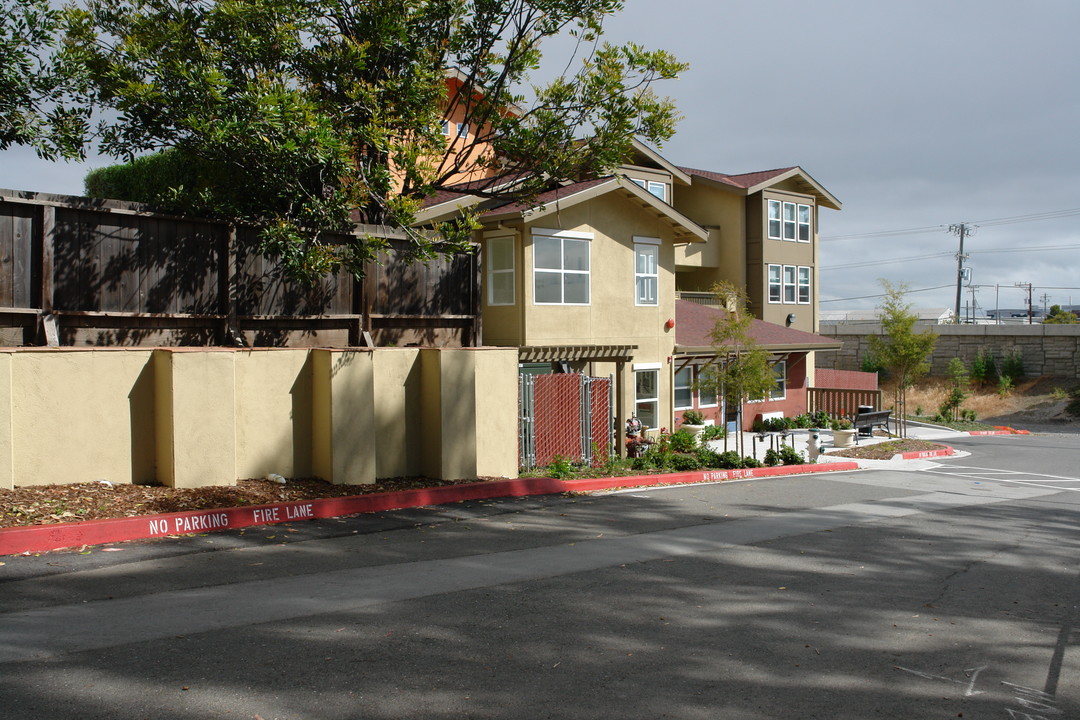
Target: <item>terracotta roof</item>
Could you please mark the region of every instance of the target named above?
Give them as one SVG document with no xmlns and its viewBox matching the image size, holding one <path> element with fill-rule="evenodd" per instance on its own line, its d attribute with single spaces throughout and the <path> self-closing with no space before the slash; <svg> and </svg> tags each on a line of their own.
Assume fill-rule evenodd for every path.
<svg viewBox="0 0 1080 720">
<path fill-rule="evenodd" d="M 676 300 L 676 342 L 677 350 L 687 351 L 692 349 L 709 348 L 712 344 L 711 332 L 718 320 L 724 317 L 727 312 L 716 307 L 703 305 L 685 300 Z M 834 339 L 760 320 L 754 319 L 748 334 L 755 341 L 766 349 L 775 351 L 790 350 L 812 350 L 839 349 L 842 344 Z"/>
<path fill-rule="evenodd" d="M 689 175 L 700 177 L 742 189 L 748 189 L 795 169 L 796 166 L 734 175 L 683 167 L 679 168 Z"/>
<path fill-rule="evenodd" d="M 612 180 L 615 176 L 605 176 L 598 178 L 559 187 L 541 194 L 533 202 L 513 202 L 493 208 L 481 216 L 524 212 L 574 195 L 596 186 Z"/>
</svg>

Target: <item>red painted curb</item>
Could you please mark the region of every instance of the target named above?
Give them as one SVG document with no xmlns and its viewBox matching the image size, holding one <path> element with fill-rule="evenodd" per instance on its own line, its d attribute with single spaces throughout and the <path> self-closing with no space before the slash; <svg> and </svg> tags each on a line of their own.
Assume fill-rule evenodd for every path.
<svg viewBox="0 0 1080 720">
<path fill-rule="evenodd" d="M 955 449 L 946 445 L 944 448 L 935 450 L 919 451 L 900 453 L 894 456 L 893 459 L 901 459 L 906 460 L 950 456 L 955 454 Z"/>
<path fill-rule="evenodd" d="M 976 436 L 989 436 L 1010 435 L 1015 433 L 1003 430 L 994 430 L 992 431 L 968 431 L 967 435 Z"/>
<path fill-rule="evenodd" d="M 645 476 L 631 476 L 563 481 L 551 478 L 527 478 L 473 483 L 424 489 L 254 506 L 235 507 L 114 519 L 0 529 L 0 555 L 35 552 L 148 538 L 180 535 L 320 518 L 412 508 L 471 500 L 603 490 L 621 487 L 640 487 L 859 469 L 854 461 L 817 464 L 729 470 L 716 470 Z"/>
</svg>

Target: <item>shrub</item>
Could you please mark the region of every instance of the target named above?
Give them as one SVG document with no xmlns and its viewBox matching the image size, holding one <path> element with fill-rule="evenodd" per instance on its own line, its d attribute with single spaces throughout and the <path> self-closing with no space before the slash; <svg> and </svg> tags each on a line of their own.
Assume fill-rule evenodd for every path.
<svg viewBox="0 0 1080 720">
<path fill-rule="evenodd" d="M 718 468 L 722 467 L 719 454 L 708 448 L 702 447 L 697 450 L 696 454 L 698 461 L 703 468 Z"/>
<path fill-rule="evenodd" d="M 1005 374 L 1003 374 L 999 377 L 998 382 L 997 391 L 1000 397 L 1004 398 L 1009 395 L 1014 386 L 1012 378 Z"/>
<path fill-rule="evenodd" d="M 704 425 L 704 417 L 702 413 L 696 410 L 688 410 L 682 413 L 682 425 Z"/>
<path fill-rule="evenodd" d="M 547 466 L 546 473 L 549 477 L 560 479 L 574 475 L 575 469 L 573 463 L 567 458 L 557 454 L 553 459 L 551 463 Z"/>
<path fill-rule="evenodd" d="M 717 425 L 706 426 L 701 433 L 699 437 L 702 442 L 719 439 L 722 439 L 726 434 L 726 430 L 723 426 Z"/>
<path fill-rule="evenodd" d="M 753 457 L 747 456 L 742 458 L 741 467 L 746 468 L 757 468 L 764 467 L 764 464 L 760 461 Z"/>
<path fill-rule="evenodd" d="M 677 453 L 686 453 L 694 451 L 697 445 L 697 440 L 695 436 L 691 431 L 682 428 L 674 433 L 672 433 L 668 439 L 668 446 L 671 451 Z"/>
<path fill-rule="evenodd" d="M 702 465 L 696 455 L 692 454 L 685 454 L 677 453 L 671 457 L 668 465 L 670 469 L 677 471 L 686 472 L 693 471 L 701 469 Z"/>
<path fill-rule="evenodd" d="M 877 373 L 882 376 L 886 370 L 883 364 L 874 353 L 868 350 L 862 356 L 860 362 L 860 367 L 861 371 L 871 373 Z"/>
<path fill-rule="evenodd" d="M 993 385 L 997 383 L 998 373 L 995 360 L 991 352 L 984 348 L 980 348 L 976 356 L 972 361 L 970 373 L 971 379 L 980 385 Z"/>
<path fill-rule="evenodd" d="M 766 451 L 764 458 L 764 464 L 769 467 L 773 467 L 781 464 L 782 462 L 781 453 L 771 448 Z"/>
<path fill-rule="evenodd" d="M 819 410 L 813 413 L 811 417 L 811 427 L 826 428 L 831 426 L 831 417 L 827 411 Z"/>
<path fill-rule="evenodd" d="M 830 427 L 833 431 L 840 430 L 847 430 L 853 428 L 853 423 L 848 418 L 838 418 L 830 421 Z"/>
<path fill-rule="evenodd" d="M 793 447 L 785 445 L 781 447 L 779 455 L 781 461 L 783 465 L 800 465 L 805 463 L 805 459 L 802 453 L 797 452 Z"/>
<path fill-rule="evenodd" d="M 1065 409 L 1065 412 L 1075 417 L 1080 417 L 1080 387 L 1075 387 L 1069 393 L 1071 399 Z"/>
<path fill-rule="evenodd" d="M 718 462 L 717 467 L 729 469 L 742 467 L 742 459 L 737 452 L 729 450 L 718 454 L 717 458 Z"/>
<path fill-rule="evenodd" d="M 1001 375 L 1010 379 L 1014 383 L 1025 376 L 1025 371 L 1022 353 L 1019 349 L 1015 349 L 1004 357 L 1002 365 Z"/>
</svg>

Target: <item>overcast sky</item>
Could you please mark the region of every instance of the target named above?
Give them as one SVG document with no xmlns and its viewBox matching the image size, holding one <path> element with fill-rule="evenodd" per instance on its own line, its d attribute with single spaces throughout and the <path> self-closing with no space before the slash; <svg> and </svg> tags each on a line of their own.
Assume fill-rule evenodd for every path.
<svg viewBox="0 0 1080 720">
<path fill-rule="evenodd" d="M 951 223 L 982 225 L 965 244 L 980 307 L 1020 307 L 1026 296 L 1014 283 L 1033 283 L 1035 303 L 1080 304 L 1080 47 L 1076 42 L 1080 5 L 1076 0 L 818 0 L 666 0 L 662 3 L 628 0 L 628 7 L 606 25 L 610 39 L 670 50 L 692 66 L 680 79 L 659 89 L 675 99 L 684 117 L 677 134 L 660 152 L 674 163 L 732 174 L 799 165 L 843 203 L 843 211 L 821 210 L 820 296 L 823 310 L 873 308 L 879 303 L 879 277 L 909 285 L 910 299 L 918 307 L 954 307 L 958 238 L 946 231 Z M 80 195 L 87 165 L 44 163 L 22 148 L 0 153 L 0 187 Z M 1059 217 L 1021 222 L 989 222 L 1045 214 Z M 913 228 L 922 232 L 881 235 Z"/>
</svg>

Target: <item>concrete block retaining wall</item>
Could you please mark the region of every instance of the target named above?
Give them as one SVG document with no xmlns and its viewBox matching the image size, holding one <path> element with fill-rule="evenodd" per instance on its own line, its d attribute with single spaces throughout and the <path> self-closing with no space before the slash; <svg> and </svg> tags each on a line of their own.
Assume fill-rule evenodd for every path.
<svg viewBox="0 0 1080 720">
<path fill-rule="evenodd" d="M 920 324 L 917 331 L 929 329 L 939 336 L 932 359 L 931 375 L 944 376 L 950 359 L 957 357 L 970 364 L 982 348 L 992 352 L 1000 370 L 1002 358 L 1018 349 L 1023 357 L 1025 371 L 1028 376 L 1046 375 L 1080 380 L 1080 325 L 936 325 Z M 816 364 L 818 368 L 845 370 L 860 370 L 863 356 L 869 352 L 869 337 L 881 333 L 880 325 L 822 325 L 819 334 L 843 341 L 843 349 L 835 353 L 816 353 Z"/>
</svg>

